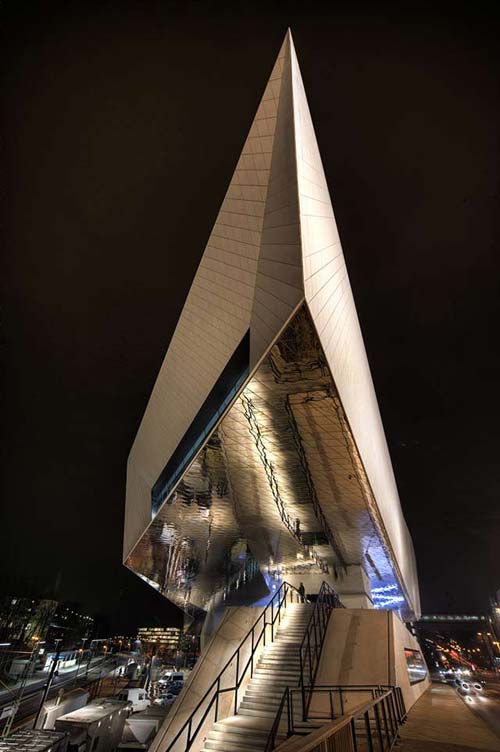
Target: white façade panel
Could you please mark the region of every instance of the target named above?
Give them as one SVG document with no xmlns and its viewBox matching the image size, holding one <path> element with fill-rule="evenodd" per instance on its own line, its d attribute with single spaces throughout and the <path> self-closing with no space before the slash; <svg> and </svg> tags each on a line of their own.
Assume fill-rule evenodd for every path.
<svg viewBox="0 0 500 752">
<path fill-rule="evenodd" d="M 296 168 L 290 50 L 290 38 L 287 34 L 284 44 L 283 72 L 269 179 L 256 281 L 250 332 L 250 361 L 252 368 L 272 344 L 297 307 L 304 299 L 299 211 Z"/>
<path fill-rule="evenodd" d="M 355 440 L 409 597 L 416 614 L 420 611 L 419 594 L 413 545 L 402 512 L 393 471 L 347 271 L 325 176 L 295 52 L 290 39 L 291 51 L 298 190 L 299 194 L 305 296 Z"/>
<path fill-rule="evenodd" d="M 286 40 L 277 59 L 207 245 L 154 387 L 129 457 L 124 540 L 124 560 L 151 520 L 151 489 L 233 353 L 250 326 L 265 205 L 285 54 Z"/>
</svg>

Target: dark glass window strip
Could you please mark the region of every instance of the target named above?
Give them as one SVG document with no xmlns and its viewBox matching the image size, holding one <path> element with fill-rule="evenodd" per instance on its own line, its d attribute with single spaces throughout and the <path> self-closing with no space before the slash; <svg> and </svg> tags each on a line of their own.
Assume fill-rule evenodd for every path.
<svg viewBox="0 0 500 752">
<path fill-rule="evenodd" d="M 224 413 L 227 408 L 237 395 L 248 377 L 249 373 L 249 331 L 247 331 L 220 375 L 214 386 L 172 455 L 152 489 L 152 517 L 156 516 L 162 504 L 168 497 L 182 476 L 188 466 Z"/>
</svg>

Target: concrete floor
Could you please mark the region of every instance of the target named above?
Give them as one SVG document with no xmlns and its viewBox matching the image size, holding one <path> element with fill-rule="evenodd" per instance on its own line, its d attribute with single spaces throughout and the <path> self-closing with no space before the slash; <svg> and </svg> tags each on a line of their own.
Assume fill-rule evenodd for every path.
<svg viewBox="0 0 500 752">
<path fill-rule="evenodd" d="M 455 689 L 443 684 L 434 684 L 415 704 L 411 710 L 407 721 L 401 729 L 400 742 L 397 747 L 398 752 L 471 752 L 500 751 L 500 739 L 486 724 L 458 695 Z"/>
</svg>

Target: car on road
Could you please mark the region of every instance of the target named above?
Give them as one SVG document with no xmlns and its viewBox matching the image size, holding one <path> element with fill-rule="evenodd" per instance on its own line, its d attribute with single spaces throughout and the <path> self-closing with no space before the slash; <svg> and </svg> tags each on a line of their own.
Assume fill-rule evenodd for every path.
<svg viewBox="0 0 500 752">
<path fill-rule="evenodd" d="M 159 681 L 163 684 L 171 684 L 174 682 L 184 682 L 184 673 L 181 672 L 169 671 L 162 676 Z"/>
<path fill-rule="evenodd" d="M 131 705 L 133 713 L 144 710 L 148 707 L 150 703 L 146 691 L 142 688 L 129 688 L 121 691 L 117 698 L 121 701 L 127 702 Z"/>
<path fill-rule="evenodd" d="M 177 699 L 177 695 L 170 693 L 166 693 L 168 694 L 162 695 L 154 700 L 153 703 L 160 706 L 169 706 Z"/>
</svg>

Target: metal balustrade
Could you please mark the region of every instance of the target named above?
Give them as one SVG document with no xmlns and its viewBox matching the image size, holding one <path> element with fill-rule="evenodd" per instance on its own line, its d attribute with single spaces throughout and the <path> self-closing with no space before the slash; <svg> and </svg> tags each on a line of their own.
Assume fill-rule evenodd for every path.
<svg viewBox="0 0 500 752">
<path fill-rule="evenodd" d="M 391 752 L 397 740 L 400 726 L 406 719 L 406 708 L 400 687 L 377 685 L 334 685 L 311 687 L 311 695 L 322 700 L 312 712 L 305 718 L 295 711 L 301 690 L 286 688 L 267 741 L 265 752 L 274 751 L 278 739 L 282 738 L 285 724 L 287 737 L 293 737 L 279 746 L 283 752 L 365 752 Z M 355 701 L 364 693 L 371 694 L 371 699 L 363 703 Z M 346 698 L 353 701 L 354 707 L 346 712 Z M 320 724 L 319 728 L 314 728 L 314 723 Z M 318 705 L 323 710 L 318 712 Z"/>
<path fill-rule="evenodd" d="M 331 611 L 335 608 L 343 607 L 338 595 L 329 584 L 323 581 L 300 648 L 300 670 L 301 676 L 299 685 L 301 689 L 303 718 L 307 716 L 308 709 L 311 696 L 311 689 L 314 685 L 327 627 Z"/>
</svg>

